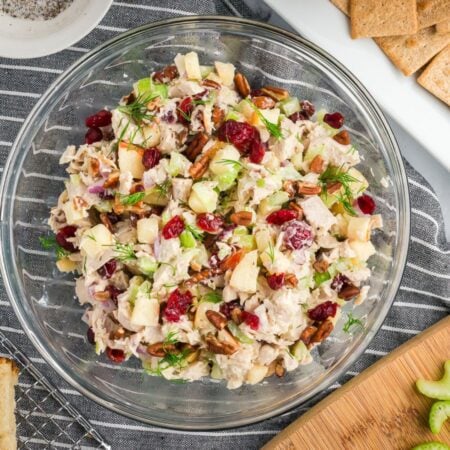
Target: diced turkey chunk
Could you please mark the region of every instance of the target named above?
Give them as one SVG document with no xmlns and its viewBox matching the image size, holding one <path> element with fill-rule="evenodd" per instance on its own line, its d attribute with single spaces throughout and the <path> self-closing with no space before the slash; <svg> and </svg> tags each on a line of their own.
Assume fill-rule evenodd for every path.
<svg viewBox="0 0 450 450">
<path fill-rule="evenodd" d="M 318 196 L 312 196 L 302 201 L 301 202 L 301 206 L 304 212 L 306 219 L 313 227 L 327 231 L 336 223 L 336 219 L 323 202 Z"/>
</svg>

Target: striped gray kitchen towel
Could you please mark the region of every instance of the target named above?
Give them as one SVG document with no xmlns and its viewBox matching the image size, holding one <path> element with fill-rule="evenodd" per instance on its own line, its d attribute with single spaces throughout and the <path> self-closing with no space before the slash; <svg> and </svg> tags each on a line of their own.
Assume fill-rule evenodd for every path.
<svg viewBox="0 0 450 450">
<path fill-rule="evenodd" d="M 443 219 L 438 199 L 425 179 L 405 161 L 411 197 L 411 240 L 407 265 L 401 286 L 392 308 L 382 328 L 358 362 L 330 390 L 335 389 L 402 343 L 447 315 L 450 304 L 450 247 L 445 237 Z M 5 162 L 14 140 L 23 121 L 37 100 L 56 76 L 90 49 L 121 32 L 148 22 L 190 13 L 195 14 L 213 14 L 251 16 L 251 12 L 238 0 L 213 1 L 209 0 L 167 0 L 163 2 L 155 0 L 137 0 L 131 1 L 115 2 L 99 26 L 75 45 L 54 55 L 32 60 L 0 59 L 0 172 Z M 191 432 L 163 429 L 139 423 L 113 413 L 85 398 L 63 381 L 43 360 L 22 331 L 6 296 L 4 288 L 0 283 L 0 329 L 38 365 L 39 369 L 56 383 L 72 404 L 81 410 L 107 439 L 114 449 L 249 449 L 258 448 L 305 411 L 306 407 L 300 407 L 282 415 L 255 425 L 230 430 L 209 432 Z M 68 418 L 59 412 L 56 417 L 62 423 Z M 45 411 L 50 414 L 57 411 Z"/>
</svg>

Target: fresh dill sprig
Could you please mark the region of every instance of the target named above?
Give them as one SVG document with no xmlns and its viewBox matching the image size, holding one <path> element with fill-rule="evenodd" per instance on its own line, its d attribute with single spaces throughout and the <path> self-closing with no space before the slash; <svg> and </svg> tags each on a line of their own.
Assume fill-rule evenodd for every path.
<svg viewBox="0 0 450 450">
<path fill-rule="evenodd" d="M 340 167 L 332 166 L 330 164 L 324 172 L 320 175 L 319 180 L 322 184 L 322 191 L 326 196 L 327 192 L 327 185 L 330 183 L 335 183 L 337 182 L 341 184 L 344 191 L 341 195 L 335 195 L 338 200 L 343 206 L 346 211 L 351 215 L 355 216 L 356 213 L 352 206 L 353 200 L 353 195 L 349 184 L 360 181 L 354 177 L 350 175 Z"/>
<path fill-rule="evenodd" d="M 184 119 L 188 122 L 192 121 L 191 120 L 191 117 L 182 110 L 180 109 L 182 108 L 177 107 L 177 110 Z"/>
<path fill-rule="evenodd" d="M 174 345 L 178 343 L 179 341 L 177 335 L 178 337 L 178 331 L 170 331 L 164 339 L 163 342 L 163 348 L 168 346 L 169 345 Z"/>
<path fill-rule="evenodd" d="M 145 192 L 135 192 L 135 193 L 128 195 L 123 195 L 121 194 L 119 199 L 121 204 L 124 205 L 128 206 L 133 205 L 141 201 L 142 201 L 146 194 Z"/>
<path fill-rule="evenodd" d="M 43 249 L 48 250 L 53 250 L 55 253 L 57 260 L 59 260 L 68 256 L 72 252 L 70 252 L 66 250 L 57 243 L 56 238 L 54 235 L 52 236 L 43 236 L 39 237 L 40 244 Z"/>
<path fill-rule="evenodd" d="M 272 243 L 270 242 L 268 246 L 268 248 L 265 252 L 269 257 L 271 261 L 272 264 L 274 264 L 275 260 L 275 249 Z"/>
<path fill-rule="evenodd" d="M 280 140 L 283 136 L 280 126 L 276 124 L 271 122 L 267 119 L 264 116 L 260 110 L 249 100 L 244 100 L 248 102 L 255 111 L 257 114 L 259 118 L 263 123 L 271 135 Z"/>
<path fill-rule="evenodd" d="M 116 259 L 117 259 L 121 262 L 125 263 L 131 261 L 136 260 L 137 258 L 132 244 L 124 244 L 117 242 L 114 246 L 114 251 L 116 255 Z"/>
<path fill-rule="evenodd" d="M 122 112 L 132 118 L 135 123 L 139 125 L 143 120 L 150 120 L 155 116 L 149 112 L 147 106 L 149 102 L 159 96 L 153 92 L 149 94 L 142 94 L 137 97 L 134 101 L 127 105 L 123 105 L 118 108 L 119 111 Z"/>
<path fill-rule="evenodd" d="M 219 293 L 215 291 L 212 291 L 207 293 L 201 297 L 201 302 L 218 303 L 222 302 L 222 297 Z"/>
<path fill-rule="evenodd" d="M 357 326 L 363 328 L 363 324 L 361 320 L 355 317 L 354 317 L 352 313 L 348 313 L 347 315 L 348 319 L 347 321 L 343 327 L 343 331 L 346 333 L 350 333 L 350 329 L 351 327 L 356 325 Z"/>
<path fill-rule="evenodd" d="M 160 197 L 164 197 L 168 196 L 171 185 L 171 184 L 170 180 L 167 180 L 160 184 L 156 184 L 153 188 L 153 189 Z"/>
<path fill-rule="evenodd" d="M 222 159 L 218 161 L 218 164 L 230 165 L 231 166 L 238 171 L 245 167 L 245 165 L 241 162 L 237 160 L 227 159 Z"/>
<path fill-rule="evenodd" d="M 204 236 L 203 232 L 197 227 L 195 225 L 189 224 L 185 224 L 185 229 L 191 233 L 196 240 L 201 241 L 203 240 Z"/>
</svg>

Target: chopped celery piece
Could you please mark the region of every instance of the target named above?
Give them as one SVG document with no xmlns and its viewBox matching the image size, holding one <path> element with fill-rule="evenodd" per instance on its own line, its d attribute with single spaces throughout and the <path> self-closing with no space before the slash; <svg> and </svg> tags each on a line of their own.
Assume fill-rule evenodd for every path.
<svg viewBox="0 0 450 450">
<path fill-rule="evenodd" d="M 323 155 L 324 151 L 324 145 L 320 145 L 319 147 L 312 147 L 307 150 L 304 156 L 304 161 L 309 162 L 313 160 L 317 155 Z"/>
<path fill-rule="evenodd" d="M 200 71 L 202 78 L 206 78 L 214 69 L 214 68 L 215 67 L 211 66 L 200 65 Z"/>
<path fill-rule="evenodd" d="M 436 434 L 440 432 L 442 427 L 444 423 L 450 416 L 450 400 L 440 401 L 434 403 L 431 408 L 429 415 L 429 426 L 432 433 Z"/>
<path fill-rule="evenodd" d="M 315 284 L 318 286 L 325 282 L 326 281 L 331 279 L 331 276 L 329 272 L 328 271 L 323 273 L 315 272 L 314 277 Z"/>
<path fill-rule="evenodd" d="M 150 275 L 154 273 L 157 269 L 158 265 L 155 259 L 149 256 L 145 256 L 138 259 L 138 267 L 140 271 L 146 275 Z"/>
<path fill-rule="evenodd" d="M 444 374 L 442 378 L 437 381 L 433 381 L 421 379 L 417 380 L 416 384 L 417 388 L 422 394 L 428 396 L 426 397 L 442 400 L 450 400 L 450 360 L 446 360 L 444 367 Z"/>
<path fill-rule="evenodd" d="M 233 111 L 229 111 L 225 117 L 225 120 L 232 120 L 239 121 L 240 117 L 242 117 L 238 113 Z"/>
<path fill-rule="evenodd" d="M 233 231 L 233 235 L 235 236 L 239 236 L 248 235 L 248 231 L 247 227 L 240 225 L 241 226 L 237 226 Z"/>
<path fill-rule="evenodd" d="M 283 204 L 289 200 L 289 195 L 284 191 L 279 191 L 266 198 L 262 200 L 260 204 L 258 209 L 260 214 L 267 215 L 281 208 Z"/>
<path fill-rule="evenodd" d="M 233 321 L 229 321 L 227 325 L 228 325 L 228 328 L 233 335 L 237 338 L 239 342 L 246 344 L 253 344 L 254 340 L 250 338 L 244 333 L 242 331 Z"/>
<path fill-rule="evenodd" d="M 217 176 L 213 179 L 218 182 L 218 187 L 220 191 L 225 191 L 229 189 L 235 184 L 238 173 L 234 168 L 230 168 L 229 172 Z"/>
<path fill-rule="evenodd" d="M 184 173 L 190 162 L 185 156 L 178 152 L 172 151 L 170 155 L 170 158 L 168 170 L 169 174 L 173 177 Z"/>
<path fill-rule="evenodd" d="M 301 361 L 309 354 L 309 351 L 306 346 L 303 342 L 299 340 L 294 344 L 291 346 L 290 351 L 296 360 Z"/>
<path fill-rule="evenodd" d="M 149 76 L 148 78 L 144 78 L 137 81 L 134 85 L 134 90 L 137 97 L 141 96 L 145 98 L 148 97 L 160 97 L 164 99 L 168 98 L 168 85 L 159 83 L 154 83 L 152 79 Z"/>
<path fill-rule="evenodd" d="M 301 110 L 300 105 L 298 98 L 294 97 L 289 97 L 281 102 L 280 105 L 281 109 L 287 117 L 297 112 Z"/>
<path fill-rule="evenodd" d="M 220 368 L 216 362 L 214 362 L 210 373 L 211 378 L 216 379 L 222 379 L 222 372 Z"/>
<path fill-rule="evenodd" d="M 257 187 L 264 188 L 265 186 L 265 180 L 261 178 L 262 179 L 258 179 L 256 182 Z"/>
<path fill-rule="evenodd" d="M 256 247 L 256 243 L 253 235 L 242 235 L 244 236 L 239 236 L 238 243 L 239 246 L 247 250 L 254 250 Z"/>
<path fill-rule="evenodd" d="M 203 302 L 218 303 L 222 302 L 222 297 L 219 293 L 215 291 L 211 291 L 201 297 L 201 301 Z"/>
<path fill-rule="evenodd" d="M 130 280 L 129 291 L 129 301 L 133 306 L 135 301 L 139 290 L 140 285 L 144 282 L 144 279 L 140 276 L 135 276 Z"/>
<path fill-rule="evenodd" d="M 181 246 L 185 248 L 193 248 L 196 246 L 196 242 L 195 238 L 191 232 L 187 230 L 185 230 L 180 234 L 180 238 Z"/>
</svg>

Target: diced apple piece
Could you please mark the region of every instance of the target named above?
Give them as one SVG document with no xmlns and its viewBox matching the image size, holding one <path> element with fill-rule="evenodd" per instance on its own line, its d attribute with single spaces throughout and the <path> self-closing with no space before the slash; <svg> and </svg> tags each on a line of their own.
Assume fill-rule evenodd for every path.
<svg viewBox="0 0 450 450">
<path fill-rule="evenodd" d="M 137 298 L 136 298 L 130 321 L 133 325 L 138 326 L 158 326 L 159 320 L 159 314 L 160 308 L 159 303 L 157 299 L 145 297 L 144 295 L 138 294 Z"/>
<path fill-rule="evenodd" d="M 184 76 L 186 73 L 185 60 L 185 56 L 180 54 L 177 54 L 174 59 L 174 62 L 177 68 L 180 77 Z"/>
<path fill-rule="evenodd" d="M 141 179 L 145 169 L 142 163 L 143 149 L 135 145 L 123 142 L 120 142 L 118 152 L 118 159 L 119 167 L 121 172 L 130 172 L 135 179 Z"/>
<path fill-rule="evenodd" d="M 349 241 L 349 245 L 354 252 L 355 252 L 358 259 L 362 261 L 366 261 L 370 258 L 369 257 L 376 253 L 375 247 L 373 245 L 370 241 L 363 242 L 352 240 L 354 241 Z"/>
<path fill-rule="evenodd" d="M 217 206 L 218 197 L 218 193 L 214 189 L 217 183 L 208 181 L 195 183 L 192 187 L 191 192 L 188 203 L 191 208 L 197 213 L 210 213 L 214 212 Z"/>
<path fill-rule="evenodd" d="M 158 124 L 154 122 L 141 127 L 142 142 L 138 139 L 132 141 L 138 144 L 145 145 L 146 148 L 156 147 L 160 142 L 161 134 L 160 129 Z"/>
<path fill-rule="evenodd" d="M 186 70 L 187 78 L 193 80 L 200 80 L 202 79 L 201 70 L 200 68 L 198 56 L 196 52 L 191 52 L 186 54 L 184 58 L 184 62 Z"/>
<path fill-rule="evenodd" d="M 153 217 L 139 219 L 137 222 L 137 237 L 139 242 L 142 243 L 153 244 L 158 237 L 159 225 L 159 219 L 155 216 L 151 216 Z"/>
<path fill-rule="evenodd" d="M 114 244 L 114 238 L 110 231 L 102 224 L 98 224 L 92 228 L 85 231 L 81 239 L 80 244 L 80 248 L 86 255 L 90 257 L 94 257 L 100 253 L 104 252 L 106 250 Z"/>
<path fill-rule="evenodd" d="M 263 109 L 259 110 L 260 114 L 268 121 L 274 124 L 278 124 L 279 116 L 280 116 L 280 112 L 279 108 L 274 108 L 272 109 Z M 251 116 L 250 123 L 255 126 L 260 127 L 265 127 L 265 125 L 261 119 L 259 113 L 253 110 L 253 115 Z"/>
<path fill-rule="evenodd" d="M 56 265 L 59 271 L 64 272 L 73 272 L 77 269 L 78 263 L 66 257 L 66 258 L 59 259 L 56 263 Z"/>
<path fill-rule="evenodd" d="M 221 175 L 230 172 L 234 167 L 231 163 L 231 161 L 239 161 L 240 157 L 240 153 L 234 146 L 230 144 L 219 150 L 215 155 L 210 164 L 209 168 L 211 172 L 217 175 Z"/>
<path fill-rule="evenodd" d="M 244 99 L 240 101 L 236 108 L 248 121 L 252 118 L 255 111 L 252 105 L 249 101 Z"/>
<path fill-rule="evenodd" d="M 269 246 L 272 242 L 271 235 L 269 229 L 260 229 L 262 230 L 258 230 L 255 234 L 255 237 L 257 248 L 260 253 L 264 252 Z"/>
<path fill-rule="evenodd" d="M 350 217 L 348 221 L 347 232 L 347 237 L 351 240 L 361 241 L 366 242 L 370 240 L 371 230 L 371 217 Z"/>
<path fill-rule="evenodd" d="M 357 180 L 348 184 L 353 197 L 355 198 L 359 196 L 364 191 L 368 188 L 369 184 L 367 180 L 360 171 L 352 167 L 348 170 L 347 174 Z"/>
<path fill-rule="evenodd" d="M 252 384 L 250 385 L 256 384 L 263 380 L 267 374 L 268 370 L 267 366 L 255 364 L 248 372 L 246 375 L 246 380 L 247 384 Z"/>
<path fill-rule="evenodd" d="M 215 67 L 216 71 L 220 78 L 222 82 L 225 86 L 229 86 L 232 85 L 234 78 L 235 72 L 235 68 L 233 64 L 229 63 L 215 62 Z"/>
<path fill-rule="evenodd" d="M 86 208 L 81 208 L 76 206 L 74 200 L 70 200 L 63 204 L 62 208 L 66 216 L 66 220 L 69 225 L 76 224 L 81 221 L 88 217 L 88 212 Z"/>
<path fill-rule="evenodd" d="M 175 200 L 179 200 L 185 202 L 188 200 L 190 191 L 192 187 L 193 181 L 190 179 L 176 178 L 172 178 L 172 195 Z"/>
<path fill-rule="evenodd" d="M 207 319 L 206 315 L 206 311 L 211 310 L 218 312 L 219 310 L 219 305 L 209 302 L 204 301 L 199 303 L 196 310 L 194 321 L 194 328 L 202 330 L 202 334 L 205 334 L 209 332 L 215 332 L 216 330 L 212 323 Z"/>
<path fill-rule="evenodd" d="M 230 279 L 230 286 L 238 291 L 248 293 L 252 293 L 256 292 L 257 286 L 257 279 L 259 271 L 259 267 L 257 265 L 257 261 L 258 253 L 256 250 L 250 252 L 246 254 L 233 271 L 232 275 Z"/>
</svg>

